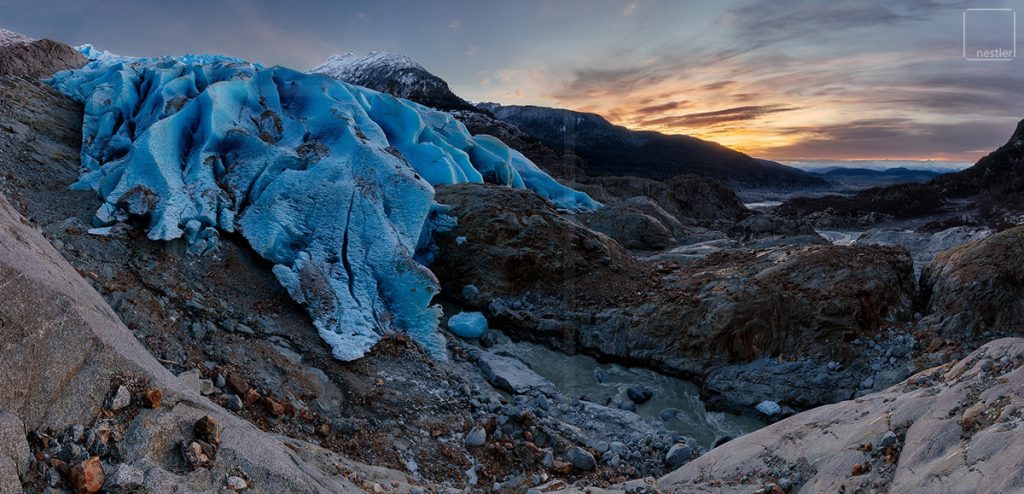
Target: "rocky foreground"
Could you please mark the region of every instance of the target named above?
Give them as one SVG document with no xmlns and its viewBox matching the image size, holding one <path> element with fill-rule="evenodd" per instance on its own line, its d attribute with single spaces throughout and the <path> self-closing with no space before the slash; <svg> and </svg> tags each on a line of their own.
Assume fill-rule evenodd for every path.
<svg viewBox="0 0 1024 494">
<path fill-rule="evenodd" d="M 131 218 L 103 231 L 90 231 L 89 220 L 99 201 L 93 194 L 66 190 L 78 176 L 82 107 L 35 79 L 84 62 L 61 43 L 12 38 L 10 60 L 26 60 L 0 76 L 0 383 L 9 398 L 0 402 L 0 492 L 403 492 L 608 490 L 634 492 L 1019 492 L 1021 485 L 1020 403 L 1024 340 L 993 338 L 1021 334 L 1024 275 L 1019 269 L 1021 229 L 1011 229 L 922 260 L 900 247 L 830 245 L 803 220 L 749 212 L 730 190 L 707 178 L 575 177 L 571 183 L 607 204 L 595 213 L 568 214 L 531 191 L 477 184 L 437 187 L 436 200 L 449 206 L 459 225 L 439 237 L 435 271 L 448 301 L 484 312 L 492 326 L 520 339 L 690 378 L 699 384 L 709 406 L 779 422 L 751 434 L 704 445 L 666 427 L 667 418 L 644 418 L 633 412 L 649 395 L 640 387 L 609 403 L 596 403 L 565 394 L 521 360 L 490 348 L 498 333 L 489 332 L 477 341 L 450 337 L 443 365 L 403 337 L 388 337 L 358 362 L 339 362 L 265 265 L 239 237 L 225 234 L 215 252 L 194 256 L 183 241 L 153 242 Z M 919 286 L 914 261 L 927 264 Z"/>
<path fill-rule="evenodd" d="M 594 489 L 587 492 L 637 492 L 637 487 L 655 488 L 665 492 L 725 493 L 832 492 L 940 492 L 948 493 L 1019 492 L 1024 488 L 1024 472 L 1021 468 L 1024 443 L 1024 338 L 1005 338 L 988 343 L 960 361 L 923 371 L 888 389 L 853 400 L 810 410 L 735 440 L 704 455 L 662 478 L 625 484 L 608 490 Z"/>
<path fill-rule="evenodd" d="M 352 462 L 312 444 L 264 433 L 247 421 L 228 412 L 172 374 L 140 344 L 100 296 L 6 200 L 0 199 L 0 298 L 0 328 L 4 328 L 0 344 L 0 383 L 6 391 L 0 422 L 0 492 L 38 491 L 63 486 L 78 492 L 97 492 L 105 486 L 109 492 L 216 492 L 227 483 L 259 485 L 262 492 L 354 492 L 372 486 L 373 481 L 403 483 L 404 475 Z"/>
</svg>

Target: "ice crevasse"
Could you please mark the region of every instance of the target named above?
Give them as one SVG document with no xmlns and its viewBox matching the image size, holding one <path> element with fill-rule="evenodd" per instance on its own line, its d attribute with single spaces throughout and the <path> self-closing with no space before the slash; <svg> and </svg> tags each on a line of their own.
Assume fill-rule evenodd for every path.
<svg viewBox="0 0 1024 494">
<path fill-rule="evenodd" d="M 586 195 L 559 184 L 522 155 L 491 136 L 474 136 L 448 114 L 324 76 L 278 67 L 266 68 L 229 57 L 201 55 L 141 59 L 115 56 L 84 46 L 82 52 L 94 60 L 81 69 L 58 73 L 48 82 L 85 106 L 80 180 L 73 187 L 95 190 L 104 201 L 93 221 L 100 227 L 133 217 L 148 219 L 147 235 L 156 241 L 186 237 L 194 249 L 214 245 L 221 232 L 239 232 L 259 255 L 274 263 L 273 272 L 294 300 L 304 305 L 336 358 L 349 361 L 363 356 L 384 334 L 406 332 L 432 355 L 444 359 L 444 339 L 437 329 L 440 308 L 430 304 L 440 285 L 429 269 L 415 260 L 416 250 L 438 222 L 432 185 L 482 181 L 532 189 L 564 209 L 589 210 L 600 206 Z"/>
</svg>

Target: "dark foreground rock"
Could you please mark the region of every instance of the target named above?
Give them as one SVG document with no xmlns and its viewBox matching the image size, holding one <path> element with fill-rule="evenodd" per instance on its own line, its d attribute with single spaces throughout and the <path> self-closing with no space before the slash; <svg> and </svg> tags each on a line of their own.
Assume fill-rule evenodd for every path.
<svg viewBox="0 0 1024 494">
<path fill-rule="evenodd" d="M 685 235 L 685 229 L 676 218 L 670 215 L 648 198 L 641 196 L 608 204 L 591 214 L 583 215 L 581 219 L 587 227 L 614 239 L 627 249 L 646 251 L 660 251 L 676 245 L 678 241 L 677 236 Z"/>
<path fill-rule="evenodd" d="M 724 250 L 693 261 L 640 261 L 629 255 L 614 241 L 566 219 L 539 198 L 520 191 L 472 185 L 438 189 L 438 201 L 452 206 L 459 226 L 439 238 L 441 254 L 433 266 L 447 293 L 487 312 L 490 322 L 517 337 L 534 340 L 568 351 L 582 351 L 702 380 L 718 369 L 766 358 L 810 356 L 820 367 L 832 360 L 848 365 L 862 352 L 853 341 L 874 336 L 885 326 L 910 319 L 915 285 L 910 256 L 903 248 L 819 245 L 779 247 L 761 250 Z M 795 379 L 776 380 L 775 385 L 795 387 L 787 404 L 798 409 L 847 398 L 863 377 L 849 376 L 841 387 L 826 379 L 811 387 Z"/>
<path fill-rule="evenodd" d="M 975 339 L 986 333 L 1020 335 L 1024 326 L 1024 236 L 1024 227 L 1018 227 L 939 253 L 922 274 L 921 282 L 927 317 L 921 323 L 934 328 L 939 336 L 956 340 Z"/>
<path fill-rule="evenodd" d="M 834 360 L 846 364 L 858 358 L 859 350 L 852 343 L 859 338 L 871 337 L 888 324 L 910 319 L 914 285 L 910 258 L 903 249 L 824 246 L 818 245 L 753 251 L 730 251 L 714 254 L 690 264 L 661 266 L 663 273 L 647 291 L 643 303 L 606 309 L 594 315 L 593 322 L 577 324 L 576 341 L 582 349 L 692 376 L 705 377 L 717 367 L 740 364 L 761 358 L 811 356 L 823 362 Z M 806 407 L 821 403 L 810 400 L 792 404 Z M 792 383 L 808 392 L 807 385 Z"/>
<path fill-rule="evenodd" d="M 695 175 L 679 175 L 660 181 L 646 178 L 626 176 L 620 177 L 588 177 L 579 179 L 579 188 L 601 202 L 611 202 L 638 196 L 649 197 L 666 211 L 687 224 L 694 224 L 700 221 L 723 220 L 729 222 L 739 221 L 753 214 L 730 189 L 716 180 Z"/>
<path fill-rule="evenodd" d="M 680 245 L 686 246 L 710 240 L 727 240 L 734 245 L 754 248 L 784 244 L 798 244 L 827 243 L 808 222 L 749 210 L 734 192 L 716 180 L 695 175 L 681 175 L 662 181 L 633 177 L 580 177 L 573 185 L 605 204 L 604 208 L 589 214 L 580 215 L 581 221 L 589 227 L 613 238 L 628 249 L 644 251 L 657 251 Z"/>
<path fill-rule="evenodd" d="M 605 284 L 613 282 L 631 284 L 646 271 L 645 267 L 612 239 L 588 229 L 559 214 L 550 203 L 532 192 L 488 185 L 464 184 L 437 187 L 436 201 L 452 207 L 459 223 L 455 230 L 438 238 L 440 255 L 430 268 L 448 284 L 448 293 L 461 293 L 466 285 L 473 285 L 483 291 L 482 297 L 511 296 L 531 289 L 551 294 L 561 292 L 570 298 L 575 284 L 593 282 L 595 286 L 579 291 L 580 298 L 596 297 L 611 291 L 598 286 L 598 280 Z"/>
</svg>

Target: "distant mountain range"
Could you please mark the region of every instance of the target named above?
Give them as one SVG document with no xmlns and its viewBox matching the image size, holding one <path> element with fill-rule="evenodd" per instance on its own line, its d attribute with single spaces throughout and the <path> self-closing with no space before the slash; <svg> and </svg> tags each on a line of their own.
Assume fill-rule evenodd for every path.
<svg viewBox="0 0 1024 494">
<path fill-rule="evenodd" d="M 890 177 L 908 182 L 913 181 L 926 181 L 943 174 L 935 171 L 923 170 L 914 170 L 902 167 L 892 168 L 881 170 L 862 168 L 852 168 L 834 167 L 827 169 L 810 171 L 810 173 L 818 174 L 831 179 L 838 178 L 871 177 L 871 178 L 884 177 Z"/>
<path fill-rule="evenodd" d="M 517 140 L 526 148 L 521 151 L 534 162 L 557 175 L 570 178 L 580 171 L 593 176 L 632 176 L 662 180 L 683 174 L 694 174 L 718 179 L 739 188 L 763 188 L 802 189 L 829 186 L 822 178 L 782 164 L 754 158 L 716 143 L 681 135 L 667 135 L 650 131 L 635 131 L 612 124 L 599 115 L 552 108 L 529 106 L 506 106 L 490 103 L 474 106 L 453 93 L 447 83 L 406 56 L 375 52 L 363 57 L 349 54 L 331 56 L 326 62 L 310 71 L 323 73 L 350 83 L 361 85 L 438 109 L 453 112 L 475 133 L 500 131 L 502 139 L 512 138 L 509 144 L 517 148 Z"/>
<path fill-rule="evenodd" d="M 808 172 L 826 179 L 830 182 L 848 190 L 859 190 L 874 187 L 880 187 L 904 183 L 915 183 L 926 182 L 942 174 L 942 172 L 901 167 L 882 169 L 831 167 L 825 169 L 809 170 Z"/>
<path fill-rule="evenodd" d="M 931 229 L 977 223 L 1000 229 L 1024 223 L 1024 119 L 1005 145 L 984 157 L 971 167 L 958 172 L 939 175 L 924 183 L 909 183 L 869 189 L 850 196 L 831 196 L 793 199 L 781 205 L 775 210 L 783 215 L 810 218 L 821 226 L 865 226 L 864 218 L 887 218 L 904 219 L 937 216 L 938 220 L 925 227 Z"/>
</svg>

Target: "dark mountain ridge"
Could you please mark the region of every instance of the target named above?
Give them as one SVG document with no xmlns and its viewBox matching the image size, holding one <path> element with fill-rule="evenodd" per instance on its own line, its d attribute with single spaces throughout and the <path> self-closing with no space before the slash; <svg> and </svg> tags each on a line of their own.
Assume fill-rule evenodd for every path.
<svg viewBox="0 0 1024 494">
<path fill-rule="evenodd" d="M 592 175 L 636 176 L 661 180 L 682 174 L 694 174 L 720 179 L 732 185 L 751 187 L 807 188 L 827 185 L 825 181 L 803 171 L 777 163 L 757 159 L 719 144 L 684 135 L 667 135 L 652 131 L 636 131 L 612 124 L 599 115 L 568 110 L 533 106 L 505 106 L 493 103 L 482 103 L 479 107 L 492 113 L 499 119 L 513 124 L 542 141 L 552 149 L 577 156 L 586 161 L 585 171 Z"/>
</svg>

